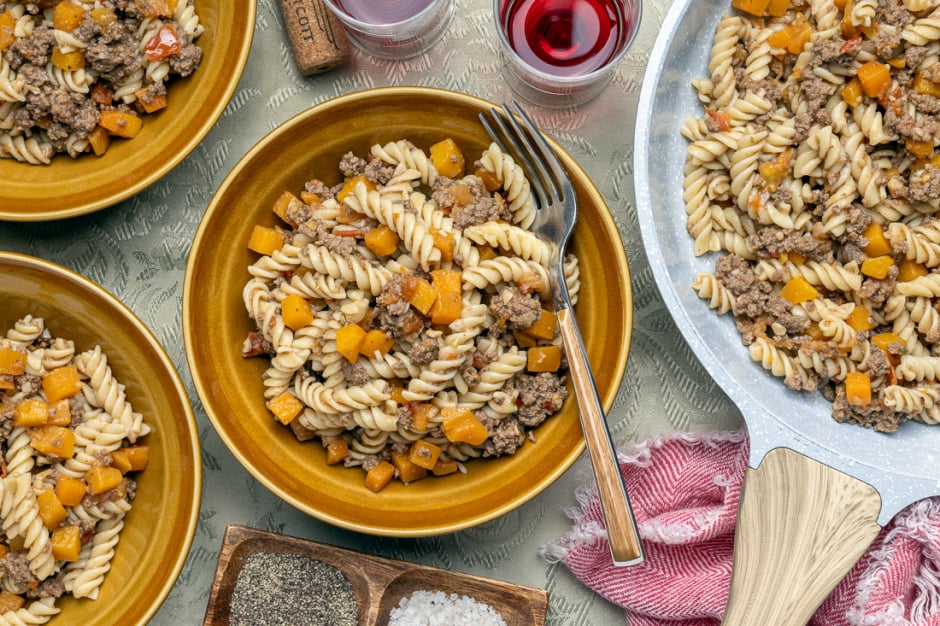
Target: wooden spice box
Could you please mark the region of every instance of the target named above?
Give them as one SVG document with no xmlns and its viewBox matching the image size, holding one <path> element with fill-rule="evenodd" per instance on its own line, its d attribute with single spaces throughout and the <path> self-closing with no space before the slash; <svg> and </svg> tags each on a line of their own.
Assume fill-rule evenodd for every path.
<svg viewBox="0 0 940 626">
<path fill-rule="evenodd" d="M 228 626 L 231 598 L 243 564 L 248 557 L 260 552 L 297 554 L 321 561 L 340 569 L 350 581 L 359 605 L 359 623 L 368 626 L 387 626 L 389 613 L 405 597 L 418 590 L 437 591 L 469 596 L 492 607 L 502 615 L 507 624 L 543 625 L 546 619 L 548 595 L 545 590 L 448 570 L 386 558 L 288 536 L 237 525 L 227 525 L 204 620 L 204 626 Z"/>
</svg>

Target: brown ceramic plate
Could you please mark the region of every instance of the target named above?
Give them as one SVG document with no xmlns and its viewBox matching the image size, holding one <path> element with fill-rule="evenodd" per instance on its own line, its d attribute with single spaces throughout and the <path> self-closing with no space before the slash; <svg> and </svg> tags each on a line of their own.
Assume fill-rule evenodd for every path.
<svg viewBox="0 0 940 626">
<path fill-rule="evenodd" d="M 246 63 L 254 32 L 256 8 L 255 0 L 224 2 L 218 0 L 196 0 L 195 6 L 205 30 L 197 41 L 203 51 L 203 60 L 198 70 L 188 78 L 175 77 L 168 85 L 169 106 L 164 110 L 144 117 L 143 131 L 133 140 L 115 140 L 102 158 L 87 153 L 76 160 L 59 154 L 49 165 L 29 165 L 9 159 L 0 159 L 0 219 L 16 221 L 44 221 L 82 215 L 110 206 L 139 192 L 158 180 L 183 160 L 209 132 L 221 115 L 235 89 Z"/>
<path fill-rule="evenodd" d="M 547 611 L 548 595 L 545 590 L 408 562 L 385 558 L 307 540 L 236 525 L 228 525 L 224 536 L 203 626 L 227 625 L 230 621 L 232 596 L 245 560 L 258 553 L 280 553 L 304 556 L 338 568 L 345 575 L 354 591 L 359 609 L 359 623 L 364 626 L 387 625 L 390 611 L 399 605 L 400 600 L 418 591 L 441 591 L 447 594 L 455 593 L 489 605 L 503 617 L 507 624 L 537 626 L 544 624 Z"/>
<path fill-rule="evenodd" d="M 562 410 L 533 432 L 538 443 L 524 445 L 515 456 L 468 462 L 468 473 L 418 481 L 407 486 L 396 482 L 374 495 L 363 486 L 363 470 L 326 466 L 323 448 L 317 443 L 298 443 L 290 429 L 277 424 L 264 405 L 262 377 L 266 359 L 242 359 L 241 344 L 253 327 L 242 301 L 242 290 L 249 277 L 246 267 L 258 257 L 245 247 L 252 228 L 257 223 L 273 226 L 279 221 L 270 209 L 283 190 L 299 191 L 310 177 L 336 171 L 336 180 L 325 180 L 329 184 L 340 182 L 336 165 L 345 151 L 366 154 L 371 145 L 407 138 L 423 149 L 444 138 L 452 137 L 467 155 L 480 155 L 489 142 L 476 114 L 492 104 L 467 95 L 429 88 L 401 87 L 368 90 L 329 100 L 290 119 L 258 143 L 226 177 L 208 207 L 196 235 L 187 265 L 183 301 L 183 325 L 187 355 L 197 390 L 212 423 L 231 452 L 263 484 L 294 506 L 329 523 L 362 532 L 393 536 L 423 536 L 459 530 L 494 518 L 533 498 L 560 476 L 582 454 L 584 444 L 573 394 Z M 570 248 L 580 257 L 582 286 L 576 311 L 602 402 L 609 410 L 622 378 L 629 350 L 632 318 L 630 279 L 625 253 L 611 215 L 594 185 L 569 155 L 560 154 L 572 177 L 582 209 Z"/>
<path fill-rule="evenodd" d="M 31 257 L 0 251 L 0 332 L 4 332 L 26 314 L 42 317 L 52 334 L 73 340 L 77 352 L 101 346 L 117 380 L 125 385 L 127 398 L 154 428 L 145 440 L 152 450 L 148 468 L 139 474 L 137 495 L 127 518 L 110 568 L 95 600 L 66 598 L 57 601 L 62 613 L 50 620 L 50 625 L 80 624 L 85 625 L 146 624 L 160 607 L 176 581 L 190 549 L 198 519 L 201 497 L 201 459 L 198 433 L 191 405 L 175 368 L 152 333 L 126 306 L 96 284 L 62 267 Z"/>
</svg>

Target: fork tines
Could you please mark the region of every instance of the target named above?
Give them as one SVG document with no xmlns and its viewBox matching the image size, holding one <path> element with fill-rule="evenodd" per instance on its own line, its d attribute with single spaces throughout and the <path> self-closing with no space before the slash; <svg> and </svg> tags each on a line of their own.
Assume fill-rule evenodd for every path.
<svg viewBox="0 0 940 626">
<path fill-rule="evenodd" d="M 557 201 L 563 201 L 565 192 L 561 182 L 566 177 L 565 172 L 553 151 L 536 125 L 525 111 L 515 100 L 510 104 L 503 104 L 501 109 L 494 107 L 490 109 L 489 116 L 484 112 L 479 113 L 479 118 L 490 137 L 498 144 L 503 151 L 509 154 L 527 170 L 531 187 L 540 209 L 545 208 Z"/>
</svg>

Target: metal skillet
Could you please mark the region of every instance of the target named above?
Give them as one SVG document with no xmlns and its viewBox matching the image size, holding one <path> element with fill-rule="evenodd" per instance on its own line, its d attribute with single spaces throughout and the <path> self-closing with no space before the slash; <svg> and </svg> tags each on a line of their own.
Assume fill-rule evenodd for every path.
<svg viewBox="0 0 940 626">
<path fill-rule="evenodd" d="M 737 525 L 732 585 L 724 624 L 805 624 L 825 597 L 857 560 L 881 528 L 896 512 L 918 499 L 940 494 L 940 427 L 907 421 L 897 433 L 886 434 L 832 420 L 830 403 L 820 396 L 792 391 L 751 360 L 729 316 L 717 317 L 690 287 L 698 272 L 714 271 L 713 256 L 694 257 L 692 241 L 685 228 L 686 214 L 683 199 L 683 172 L 687 142 L 678 131 L 686 116 L 702 116 L 702 108 L 690 84 L 693 78 L 705 76 L 716 24 L 730 8 L 730 0 L 676 0 L 665 18 L 649 60 L 637 111 L 634 160 L 638 219 L 649 262 L 666 305 L 681 333 L 704 367 L 744 415 L 750 439 L 750 463 Z"/>
</svg>

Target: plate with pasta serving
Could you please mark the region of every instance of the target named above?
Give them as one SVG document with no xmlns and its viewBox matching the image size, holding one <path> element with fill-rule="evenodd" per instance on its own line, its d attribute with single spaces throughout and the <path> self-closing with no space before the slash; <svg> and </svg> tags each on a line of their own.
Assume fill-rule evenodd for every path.
<svg viewBox="0 0 940 626">
<path fill-rule="evenodd" d="M 547 487 L 575 461 L 585 448 L 551 304 L 546 245 L 528 229 L 535 217 L 532 193 L 519 165 L 490 142 L 477 117 L 490 103 L 467 95 L 439 89 L 400 87 L 368 90 L 331 99 L 294 117 L 257 144 L 227 177 L 212 200 L 197 233 L 187 267 L 183 302 L 186 349 L 197 390 L 215 429 L 238 460 L 269 489 L 303 511 L 338 526 L 380 535 L 423 536 L 458 530 L 492 519 L 526 502 Z M 624 250 L 603 199 L 577 164 L 561 150 L 583 208 L 566 261 L 567 279 L 604 406 L 609 408 L 624 374 L 631 333 L 630 279 Z"/>
<path fill-rule="evenodd" d="M 940 407 L 937 403 L 940 327 L 936 304 L 940 262 L 937 211 L 940 202 L 935 151 L 940 73 L 931 10 L 926 3 L 880 4 L 862 1 L 850 3 L 707 0 L 674 4 L 655 45 L 641 95 L 635 141 L 638 212 L 644 244 L 666 305 L 699 360 L 744 414 L 751 437 L 751 460 L 754 467 L 774 448 L 788 448 L 856 480 L 842 503 L 866 503 L 836 524 L 859 534 L 842 542 L 862 550 L 877 528 L 910 502 L 940 493 L 936 475 L 936 452 L 940 447 Z M 798 478 L 804 493 L 826 493 L 802 473 Z M 823 523 L 815 524 L 829 547 L 840 542 Z M 788 483 L 781 481 L 774 491 L 785 494 Z M 754 615 L 740 623 L 761 623 Z M 829 510 L 822 498 L 816 509 Z M 802 462 L 787 455 L 794 468 Z"/>
<path fill-rule="evenodd" d="M 0 180 L 0 219 L 15 221 L 42 221 L 82 215 L 113 205 L 148 187 L 180 163 L 210 131 L 229 101 L 247 61 L 255 22 L 256 3 L 245 0 L 222 5 L 216 0 L 135 0 L 125 3 L 85 3 L 75 0 L 35 3 L 0 0 Z"/>
<path fill-rule="evenodd" d="M 145 624 L 153 618 L 174 585 L 188 555 L 196 527 L 201 499 L 201 458 L 194 414 L 178 373 L 154 335 L 129 309 L 99 286 L 65 268 L 28 256 L 0 251 L 0 407 L 3 424 L 3 471 L 0 475 L 0 569 L 3 573 L 3 588 L 0 592 L 0 622 L 12 624 Z"/>
</svg>

